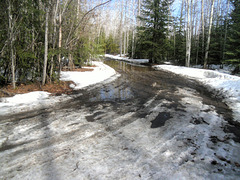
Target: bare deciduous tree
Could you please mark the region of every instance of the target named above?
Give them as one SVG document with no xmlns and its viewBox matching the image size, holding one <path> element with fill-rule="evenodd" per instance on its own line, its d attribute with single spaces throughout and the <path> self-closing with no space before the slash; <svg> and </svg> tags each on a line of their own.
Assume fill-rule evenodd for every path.
<svg viewBox="0 0 240 180">
<path fill-rule="evenodd" d="M 47 73 L 46 75 L 47 69 L 48 53 L 48 25 L 49 13 L 49 9 L 48 4 L 46 8 L 45 23 L 45 36 L 44 51 L 44 65 L 42 79 L 42 85 L 45 85 L 46 81 L 46 79 Z"/>
<path fill-rule="evenodd" d="M 16 59 L 14 43 L 15 39 L 15 35 L 14 28 L 16 21 L 17 20 L 13 17 L 12 10 L 12 4 L 11 0 L 8 0 L 8 18 L 9 22 L 8 33 L 10 45 L 10 57 L 11 61 L 12 77 L 12 85 L 14 90 L 16 87 L 15 70 L 15 63 Z"/>
<path fill-rule="evenodd" d="M 186 40 L 186 62 L 185 64 L 188 68 L 190 66 L 190 62 L 191 50 L 191 32 L 190 17 L 190 2 L 191 1 L 187 0 L 187 25 Z"/>
<path fill-rule="evenodd" d="M 205 57 L 204 60 L 204 66 L 205 70 L 207 68 L 208 58 L 209 49 L 211 36 L 212 22 L 213 18 L 214 4 L 215 0 L 212 0 L 211 11 L 209 23 L 208 37 L 206 47 Z"/>
</svg>

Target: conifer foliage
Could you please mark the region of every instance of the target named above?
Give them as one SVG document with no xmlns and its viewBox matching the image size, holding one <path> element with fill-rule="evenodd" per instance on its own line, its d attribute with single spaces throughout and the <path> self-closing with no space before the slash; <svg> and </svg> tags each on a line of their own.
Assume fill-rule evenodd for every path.
<svg viewBox="0 0 240 180">
<path fill-rule="evenodd" d="M 166 59 L 168 54 L 168 50 L 170 49 L 169 45 L 168 30 L 169 16 L 169 8 L 173 1 L 165 0 L 144 0 L 142 4 L 142 8 L 141 15 L 139 18 L 141 22 L 140 24 L 141 24 L 138 28 L 138 34 L 137 41 L 136 45 L 135 58 L 146 58 L 150 59 L 153 63 L 156 63 L 162 61 Z"/>
<path fill-rule="evenodd" d="M 237 66 L 238 71 L 239 71 L 240 61 L 240 1 L 238 0 L 232 0 L 231 2 L 234 8 L 234 9 L 231 14 L 230 29 L 230 31 L 228 39 L 228 48 L 226 53 L 228 58 L 227 57 L 227 62 L 232 64 L 236 64 Z"/>
<path fill-rule="evenodd" d="M 87 6 L 88 1 L 64 0 L 2 0 L 0 4 L 0 86 L 11 83 L 14 89 L 17 84 L 41 81 L 43 86 L 47 82 L 51 82 L 59 78 L 61 67 L 67 65 L 70 69 L 76 66 L 80 66 L 86 61 L 98 54 L 105 54 L 105 37 L 104 32 L 96 33 L 96 30 L 100 23 L 95 20 L 99 17 L 96 10 L 112 1 L 111 0 L 92 2 L 91 6 Z"/>
</svg>

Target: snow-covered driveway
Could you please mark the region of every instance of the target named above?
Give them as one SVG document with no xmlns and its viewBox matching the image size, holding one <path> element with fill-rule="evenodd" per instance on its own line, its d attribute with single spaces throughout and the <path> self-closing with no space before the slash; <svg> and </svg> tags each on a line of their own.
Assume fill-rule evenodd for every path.
<svg viewBox="0 0 240 180">
<path fill-rule="evenodd" d="M 79 91 L 82 95 L 51 108 L 32 113 L 23 113 L 16 116 L 6 117 L 0 121 L 0 179 L 77 179 L 150 179 L 239 179 L 240 171 L 240 148 L 238 132 L 238 124 L 234 121 L 231 110 L 219 98 L 212 98 L 210 93 L 205 88 L 194 81 L 183 78 L 170 73 L 146 68 L 132 66 L 122 62 L 110 62 L 106 62 L 120 72 L 122 76 L 112 82 L 101 85 L 95 86 L 89 90 L 83 90 Z"/>
</svg>

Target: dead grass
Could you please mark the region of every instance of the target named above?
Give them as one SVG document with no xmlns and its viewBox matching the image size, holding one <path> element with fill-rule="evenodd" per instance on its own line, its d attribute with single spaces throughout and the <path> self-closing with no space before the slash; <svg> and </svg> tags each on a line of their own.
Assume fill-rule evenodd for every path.
<svg viewBox="0 0 240 180">
<path fill-rule="evenodd" d="M 9 97 L 13 96 L 17 94 L 22 94 L 31 92 L 36 91 L 45 91 L 57 96 L 63 94 L 71 94 L 73 91 L 73 89 L 68 86 L 74 82 L 68 81 L 61 81 L 59 82 L 55 82 L 50 84 L 50 83 L 43 86 L 38 82 L 37 83 L 25 84 L 21 84 L 14 89 L 13 90 L 12 85 L 9 85 L 4 87 L 0 89 L 0 97 Z"/>
</svg>

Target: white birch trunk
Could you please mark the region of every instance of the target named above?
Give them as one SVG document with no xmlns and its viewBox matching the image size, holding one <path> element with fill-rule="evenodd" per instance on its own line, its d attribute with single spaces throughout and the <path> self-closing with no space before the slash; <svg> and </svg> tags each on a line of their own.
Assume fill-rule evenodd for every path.
<svg viewBox="0 0 240 180">
<path fill-rule="evenodd" d="M 46 11 L 46 15 L 45 22 L 46 20 L 45 25 L 45 43 L 44 47 L 45 45 L 44 52 L 44 61 L 43 74 L 42 81 L 42 85 L 45 85 L 46 82 L 47 68 L 48 52 L 48 24 L 49 14 L 49 10 L 47 6 Z"/>
<path fill-rule="evenodd" d="M 133 57 L 135 53 L 135 47 L 134 49 L 135 45 L 135 33 L 133 29 L 132 36 L 132 53 L 131 57 L 133 58 Z"/>
<path fill-rule="evenodd" d="M 212 24 L 213 16 L 214 4 L 215 0 L 212 0 L 211 11 L 209 23 L 209 27 L 208 36 L 206 49 L 204 61 L 204 66 L 205 70 L 207 68 L 208 58 L 209 50 L 211 35 Z"/>
<path fill-rule="evenodd" d="M 138 16 L 142 15 L 141 14 L 141 0 L 138 0 Z M 140 26 L 141 24 L 140 20 L 138 18 L 137 22 L 137 26 Z"/>
<path fill-rule="evenodd" d="M 129 41 L 129 30 L 127 30 L 127 34 L 126 37 L 127 35 L 126 46 L 126 51 L 128 55 L 128 49 L 129 43 L 128 45 Z"/>
<path fill-rule="evenodd" d="M 59 16 L 59 38 L 58 45 L 59 51 L 61 49 L 62 45 L 62 16 L 61 11 L 60 9 Z M 58 75 L 60 78 L 61 68 L 61 53 L 59 53 L 58 56 L 59 70 Z"/>
<path fill-rule="evenodd" d="M 124 31 L 124 56 L 126 53 L 126 31 Z"/>
<path fill-rule="evenodd" d="M 201 10 L 201 16 L 202 30 L 202 62 L 204 59 L 204 50 L 205 44 L 204 46 L 205 42 L 205 25 L 204 21 L 205 23 L 204 16 L 204 0 L 202 0 L 202 4 L 200 5 L 202 5 Z"/>
<path fill-rule="evenodd" d="M 190 35 L 191 37 L 190 32 L 190 16 L 189 9 L 190 11 L 189 6 L 189 0 L 187 0 L 187 27 L 186 42 L 186 60 L 185 64 L 188 68 L 190 65 L 190 49 L 191 51 L 190 47 L 191 49 L 190 40 L 191 42 Z"/>
<path fill-rule="evenodd" d="M 198 28 L 197 38 L 196 47 L 197 47 L 196 58 L 196 66 L 198 63 L 199 59 L 198 55 L 199 57 L 199 45 L 200 31 L 200 24 Z"/>
<path fill-rule="evenodd" d="M 182 29 L 182 22 L 183 14 L 184 4 L 184 0 L 182 0 L 181 8 L 180 21 L 180 33 Z"/>
<path fill-rule="evenodd" d="M 53 40 L 52 38 L 53 46 L 52 44 L 53 50 L 55 50 L 56 42 L 56 36 L 57 26 L 56 21 L 58 8 L 59 2 L 59 0 L 57 0 L 56 4 L 54 8 L 54 15 L 52 20 L 53 22 L 53 30 L 54 28 L 53 35 Z M 50 84 L 52 80 L 52 79 L 54 64 L 54 56 L 51 57 L 51 62 L 50 77 Z"/>
<path fill-rule="evenodd" d="M 123 9 L 124 8 L 121 8 L 121 12 L 120 23 L 120 45 L 119 43 L 120 49 L 120 57 L 122 57 L 122 44 L 123 46 L 122 37 L 122 25 L 123 15 L 123 11 L 122 13 Z M 122 6 L 121 5 L 121 7 L 122 7 Z"/>
<path fill-rule="evenodd" d="M 16 59 L 14 47 L 14 43 L 15 39 L 14 34 L 14 27 L 13 27 L 14 25 L 12 11 L 12 5 L 10 0 L 8 1 L 9 5 L 8 7 L 9 23 L 9 33 L 10 49 L 10 56 L 11 62 L 12 78 L 12 85 L 14 90 L 16 87 L 15 70 L 15 63 Z"/>
</svg>

